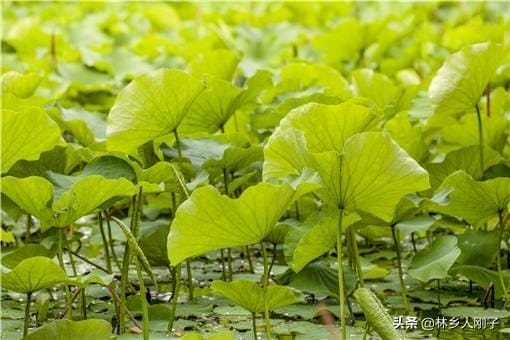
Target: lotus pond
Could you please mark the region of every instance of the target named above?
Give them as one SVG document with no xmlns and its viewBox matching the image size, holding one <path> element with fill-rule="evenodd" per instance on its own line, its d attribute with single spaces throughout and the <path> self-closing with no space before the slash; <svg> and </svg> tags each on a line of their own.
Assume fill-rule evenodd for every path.
<svg viewBox="0 0 510 340">
<path fill-rule="evenodd" d="M 496 2 L 3 2 L 2 7 L 1 110 L 1 339 L 407 339 L 502 339 L 510 337 L 510 32 L 508 3 Z"/>
</svg>

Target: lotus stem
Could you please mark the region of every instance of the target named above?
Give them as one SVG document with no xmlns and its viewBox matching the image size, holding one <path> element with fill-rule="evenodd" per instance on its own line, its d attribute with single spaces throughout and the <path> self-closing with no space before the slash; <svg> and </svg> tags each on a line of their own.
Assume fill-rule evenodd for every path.
<svg viewBox="0 0 510 340">
<path fill-rule="evenodd" d="M 86 299 L 85 288 L 81 288 L 83 289 L 80 289 L 80 303 L 81 307 L 82 317 L 84 320 L 87 319 L 87 312 Z"/>
<path fill-rule="evenodd" d="M 104 214 L 105 218 L 108 232 L 108 241 L 113 259 L 117 266 L 120 272 L 122 270 L 121 266 L 114 248 L 113 238 L 111 228 L 110 218 L 108 213 L 105 209 Z"/>
<path fill-rule="evenodd" d="M 252 314 L 252 327 L 254 338 L 255 340 L 258 339 L 256 325 L 256 315 L 253 311 L 251 314 Z"/>
<path fill-rule="evenodd" d="M 254 273 L 254 268 L 251 256 L 251 252 L 249 246 L 244 247 L 246 255 L 248 261 L 249 271 L 252 273 Z"/>
<path fill-rule="evenodd" d="M 176 128 L 174 131 L 174 135 L 176 140 L 175 144 L 178 154 L 178 158 L 182 158 L 182 149 L 180 139 Z"/>
<path fill-rule="evenodd" d="M 108 269 L 111 273 L 112 269 L 111 261 L 110 257 L 108 244 L 104 228 L 102 213 L 98 211 L 97 217 L 98 215 L 99 227 L 102 239 L 105 256 L 107 270 Z"/>
<path fill-rule="evenodd" d="M 498 239 L 497 256 L 496 261 L 497 259 L 497 264 L 498 274 L 503 291 L 503 297 L 505 301 L 505 307 L 508 301 L 507 289 L 503 275 L 502 269 L 501 248 L 500 250 L 502 239 L 503 241 L 503 233 L 505 228 L 505 224 L 503 219 L 503 215 L 501 211 L 498 213 L 499 219 L 499 230 Z"/>
<path fill-rule="evenodd" d="M 229 281 L 232 281 L 233 279 L 232 259 L 231 252 L 231 248 L 227 248 L 227 265 L 228 271 Z"/>
<path fill-rule="evenodd" d="M 32 221 L 31 214 L 27 214 L 27 218 L 26 235 L 25 242 L 28 243 L 30 243 L 31 239 L 31 231 Z"/>
<path fill-rule="evenodd" d="M 478 104 L 475 104 L 475 109 L 476 107 L 478 125 L 479 139 L 480 158 L 480 162 L 482 173 L 485 171 L 484 162 L 484 153 L 483 146 L 484 148 L 483 137 L 483 132 L 482 119 Z"/>
<path fill-rule="evenodd" d="M 65 235 L 64 234 L 64 229 L 60 227 L 59 231 L 58 254 L 59 263 L 63 271 L 66 273 L 66 271 L 63 256 L 63 244 Z M 68 317 L 71 321 L 72 317 L 72 300 L 69 286 L 66 282 L 64 285 L 66 298 L 66 307 L 69 311 Z"/>
<path fill-rule="evenodd" d="M 267 290 L 269 283 L 268 261 L 267 252 L 265 246 L 263 242 L 261 242 L 261 247 L 263 258 L 263 263 L 264 269 L 262 281 L 263 286 L 264 290 L 264 313 L 265 323 L 266 335 L 267 339 L 272 339 L 271 332 L 271 326 L 269 314 L 267 295 Z"/>
<path fill-rule="evenodd" d="M 191 261 L 190 259 L 186 259 L 187 278 L 188 286 L 189 297 L 189 301 L 193 301 L 194 299 L 194 291 L 192 274 Z"/>
<path fill-rule="evenodd" d="M 222 270 L 222 277 L 223 281 L 227 281 L 226 267 L 224 257 L 224 250 L 222 247 L 220 250 L 220 254 Z"/>
<path fill-rule="evenodd" d="M 142 310 L 143 318 L 143 332 L 144 340 L 149 340 L 150 334 L 150 323 L 149 316 L 148 303 L 145 294 L 146 290 L 141 267 L 137 257 L 135 255 L 134 260 L 135 264 L 140 288 L 140 298 Z"/>
<path fill-rule="evenodd" d="M 344 287 L 343 255 L 342 232 L 342 227 L 343 209 L 340 209 L 339 212 L 338 228 L 337 235 L 337 257 L 338 265 L 337 263 L 338 275 L 339 294 L 340 310 L 340 323 L 341 339 L 347 339 L 346 324 L 345 296 Z"/>
<path fill-rule="evenodd" d="M 273 248 L 272 250 L 273 254 L 270 265 L 268 271 L 268 272 L 270 276 L 273 267 L 276 260 L 277 244 L 273 244 Z"/>
<path fill-rule="evenodd" d="M 361 262 L 357 245 L 357 241 L 356 240 L 354 227 L 352 225 L 349 227 L 352 250 L 355 262 L 356 270 L 360 287 L 364 287 L 364 281 L 362 269 Z"/>
<path fill-rule="evenodd" d="M 409 304 L 407 296 L 407 290 L 404 279 L 403 274 L 402 264 L 401 257 L 401 252 L 399 239 L 399 232 L 395 225 L 392 225 L 391 228 L 392 236 L 395 248 L 395 250 L 397 257 L 397 264 L 400 284 L 403 303 L 406 310 L 407 311 L 409 311 Z"/>
<path fill-rule="evenodd" d="M 32 292 L 28 292 L 26 296 L 26 298 L 25 315 L 24 326 L 23 337 L 25 337 L 28 335 L 28 331 L 30 319 L 30 306 L 31 302 Z"/>
<path fill-rule="evenodd" d="M 175 319 L 178 300 L 180 288 L 181 272 L 181 264 L 178 264 L 178 265 L 174 267 L 175 276 L 174 289 L 175 293 L 172 299 L 169 322 L 168 323 L 168 332 L 172 332 L 174 321 Z"/>
</svg>

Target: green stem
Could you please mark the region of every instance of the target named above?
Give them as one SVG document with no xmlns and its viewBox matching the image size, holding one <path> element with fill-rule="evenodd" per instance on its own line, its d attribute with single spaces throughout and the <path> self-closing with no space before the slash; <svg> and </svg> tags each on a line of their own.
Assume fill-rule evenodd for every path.
<svg viewBox="0 0 510 340">
<path fill-rule="evenodd" d="M 180 141 L 179 136 L 176 128 L 174 131 L 174 135 L 176 140 L 175 144 L 178 154 L 178 158 L 182 158 L 182 150 Z"/>
<path fill-rule="evenodd" d="M 358 276 L 359 284 L 360 287 L 364 287 L 364 281 L 361 263 L 356 239 L 354 227 L 351 225 L 349 228 L 350 233 L 351 245 L 353 253 L 353 255 L 356 267 L 356 271 Z"/>
<path fill-rule="evenodd" d="M 252 314 L 252 326 L 254 338 L 255 340 L 258 339 L 256 325 L 256 315 L 253 311 L 251 314 Z"/>
<path fill-rule="evenodd" d="M 74 276 L 77 276 L 77 272 L 75 263 L 74 258 L 71 251 L 71 246 L 70 244 L 66 244 L 67 253 L 71 264 L 71 266 L 73 273 Z"/>
<path fill-rule="evenodd" d="M 401 252 L 398 232 L 398 228 L 397 230 L 394 224 L 391 227 L 393 242 L 394 242 L 395 250 L 397 257 L 397 261 L 399 277 L 403 303 L 405 307 L 406 311 L 409 311 L 409 304 L 407 296 L 407 291 L 406 286 L 404 281 L 402 265 L 401 258 Z"/>
<path fill-rule="evenodd" d="M 272 248 L 273 255 L 269 267 L 268 272 L 270 276 L 271 274 L 271 272 L 276 260 L 277 252 L 277 243 L 273 244 L 273 250 Z"/>
<path fill-rule="evenodd" d="M 295 204 L 295 208 L 296 218 L 298 220 L 300 220 L 300 213 L 298 201 L 296 200 L 294 204 Z"/>
<path fill-rule="evenodd" d="M 80 303 L 81 307 L 82 317 L 84 320 L 87 319 L 87 312 L 86 299 L 85 288 L 81 288 L 83 289 L 80 289 Z"/>
<path fill-rule="evenodd" d="M 24 326 L 23 337 L 25 337 L 28 335 L 28 331 L 30 320 L 30 306 L 31 302 L 32 292 L 28 292 L 26 296 L 27 299 L 25 309 L 25 315 Z"/>
<path fill-rule="evenodd" d="M 142 272 L 142 269 L 137 257 L 135 255 L 134 260 L 135 264 L 140 288 L 140 299 L 142 307 L 143 323 L 143 332 L 144 340 L 149 340 L 150 334 L 150 330 L 149 321 L 150 323 L 149 314 L 148 303 L 145 294 L 146 290 L 145 288 L 145 284 Z"/>
<path fill-rule="evenodd" d="M 60 227 L 59 231 L 58 254 L 59 263 L 63 271 L 66 272 L 63 256 L 64 250 L 63 252 L 64 233 L 64 229 Z M 66 282 L 64 286 L 66 298 L 66 307 L 69 312 L 68 317 L 71 321 L 72 319 L 72 299 L 69 286 Z"/>
<path fill-rule="evenodd" d="M 112 270 L 111 260 L 110 257 L 108 243 L 105 232 L 104 227 L 102 213 L 98 211 L 98 218 L 100 231 L 102 239 L 105 256 L 107 269 L 111 272 Z"/>
<path fill-rule="evenodd" d="M 175 276 L 175 280 L 174 284 L 175 288 L 175 293 L 173 297 L 172 298 L 172 303 L 170 312 L 170 316 L 168 324 L 168 332 L 172 332 L 174 322 L 175 318 L 178 300 L 180 288 L 181 272 L 181 264 L 178 264 L 178 265 L 174 267 Z"/>
<path fill-rule="evenodd" d="M 479 137 L 480 157 L 480 163 L 482 171 L 482 172 L 485 171 L 484 162 L 484 153 L 483 146 L 484 148 L 483 138 L 483 134 L 482 119 L 478 104 L 475 105 L 475 106 L 477 114 L 478 126 Z"/>
<path fill-rule="evenodd" d="M 117 266 L 120 272 L 122 269 L 120 263 L 114 248 L 114 241 L 113 239 L 111 225 L 109 216 L 107 211 L 105 209 L 104 213 L 108 232 L 108 241 L 113 259 Z"/>
<path fill-rule="evenodd" d="M 231 248 L 227 248 L 227 263 L 228 273 L 229 281 L 232 281 L 233 279 L 232 259 L 231 252 Z"/>
<path fill-rule="evenodd" d="M 269 283 L 268 261 L 266 248 L 263 242 L 261 242 L 261 246 L 263 258 L 263 267 L 264 265 L 263 280 L 262 280 L 264 291 L 264 311 L 265 323 L 266 335 L 267 339 L 272 339 L 271 332 L 271 326 L 269 314 L 267 295 L 267 290 Z"/>
<path fill-rule="evenodd" d="M 502 270 L 501 251 L 500 246 L 501 248 L 501 244 L 503 237 L 503 233 L 505 228 L 502 211 L 501 213 L 501 211 L 497 214 L 499 214 L 499 232 L 498 237 L 497 258 L 497 264 L 498 274 L 503 291 L 503 297 L 505 301 L 505 307 L 508 300 L 507 290 Z"/>
<path fill-rule="evenodd" d="M 32 221 L 31 214 L 27 214 L 27 219 L 26 236 L 25 243 L 30 243 L 31 239 L 31 231 Z"/>
<path fill-rule="evenodd" d="M 339 209 L 339 217 L 337 235 L 337 259 L 338 263 L 337 267 L 338 271 L 339 298 L 340 306 L 340 321 L 341 339 L 347 339 L 346 324 L 345 296 L 344 287 L 343 255 L 342 232 L 342 227 L 343 209 Z"/>
<path fill-rule="evenodd" d="M 227 281 L 226 267 L 224 257 L 224 250 L 222 247 L 220 250 L 221 265 L 222 269 L 222 277 L 223 281 Z"/>
<path fill-rule="evenodd" d="M 245 249 L 247 259 L 249 267 L 249 271 L 252 273 L 254 273 L 254 268 L 251 256 L 251 252 L 249 246 L 246 246 Z"/>
<path fill-rule="evenodd" d="M 193 301 L 194 299 L 194 291 L 192 275 L 191 261 L 190 259 L 186 259 L 187 278 L 188 286 L 189 297 L 189 301 Z"/>
</svg>

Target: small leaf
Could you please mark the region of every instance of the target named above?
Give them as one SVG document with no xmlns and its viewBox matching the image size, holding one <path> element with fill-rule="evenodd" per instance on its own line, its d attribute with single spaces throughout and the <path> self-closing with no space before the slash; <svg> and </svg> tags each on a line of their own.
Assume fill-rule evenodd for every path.
<svg viewBox="0 0 510 340">
<path fill-rule="evenodd" d="M 414 257 L 409 268 L 409 274 L 410 276 L 423 282 L 427 282 L 434 279 L 444 279 L 447 275 L 449 270 L 461 253 L 461 251 L 457 245 L 457 237 L 449 235 L 447 236 L 441 236 L 436 239 L 429 248 L 418 253 Z"/>
<path fill-rule="evenodd" d="M 26 337 L 23 339 L 28 340 L 45 340 L 49 339 L 56 340 L 66 340 L 70 339 L 77 340 L 109 340 L 112 335 L 112 327 L 110 323 L 101 319 L 88 319 L 80 321 L 62 320 L 56 320 L 37 329 Z"/>
<path fill-rule="evenodd" d="M 41 256 L 35 256 L 22 261 L 12 270 L 8 272 L 2 272 L 2 279 L 1 284 L 3 288 L 20 293 L 31 293 L 43 289 L 50 288 L 56 285 L 64 282 L 68 280 L 67 276 L 61 268 L 49 258 Z"/>
<path fill-rule="evenodd" d="M 294 293 L 290 288 L 284 286 L 272 285 L 265 288 L 259 287 L 255 282 L 244 280 L 237 280 L 230 282 L 219 281 L 217 280 L 212 283 L 211 288 L 217 293 L 228 298 L 230 300 L 247 310 L 254 313 L 262 313 L 264 310 L 264 295 L 267 294 L 267 299 L 268 309 L 272 310 L 299 302 Z"/>
</svg>

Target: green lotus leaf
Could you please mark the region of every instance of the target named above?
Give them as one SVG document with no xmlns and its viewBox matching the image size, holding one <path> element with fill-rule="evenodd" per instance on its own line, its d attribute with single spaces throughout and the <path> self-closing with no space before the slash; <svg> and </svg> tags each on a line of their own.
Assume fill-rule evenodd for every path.
<svg viewBox="0 0 510 340">
<path fill-rule="evenodd" d="M 325 60 L 329 63 L 337 63 L 343 60 L 357 59 L 359 57 L 358 53 L 362 49 L 364 41 L 362 25 L 355 18 L 349 18 L 342 21 L 334 28 L 318 35 L 312 41 L 314 47 L 325 54 Z M 350 37 L 347 39 L 344 37 Z"/>
<path fill-rule="evenodd" d="M 196 189 L 188 200 L 183 203 L 178 209 L 169 234 L 167 246 L 170 262 L 175 265 L 190 257 L 200 255 L 211 250 L 223 248 L 253 244 L 262 241 L 275 225 L 286 210 L 287 206 L 294 200 L 298 198 L 293 188 L 289 184 L 275 185 L 263 182 L 246 189 L 238 199 L 232 199 L 219 193 L 217 189 L 210 185 Z"/>
<path fill-rule="evenodd" d="M 428 153 L 428 148 L 423 139 L 423 135 L 420 127 L 412 125 L 409 120 L 407 112 L 401 112 L 391 119 L 392 120 L 387 121 L 384 127 L 384 131 L 389 132 L 392 138 L 414 159 L 419 162 L 423 161 L 426 157 Z"/>
<path fill-rule="evenodd" d="M 57 340 L 66 340 L 70 339 L 77 340 L 109 340 L 112 336 L 112 327 L 110 323 L 101 319 L 89 319 L 78 321 L 64 320 L 56 320 L 37 329 L 24 338 L 26 340 L 44 340 L 48 339 Z"/>
<path fill-rule="evenodd" d="M 499 274 L 497 271 L 490 270 L 484 267 L 479 266 L 475 265 L 456 265 L 450 269 L 449 273 L 452 275 L 461 275 L 474 282 L 481 286 L 482 288 L 487 289 L 492 285 L 494 285 L 494 294 L 495 298 L 499 298 L 504 295 L 504 291 Z M 502 270 L 501 272 L 503 276 L 505 282 L 505 286 L 508 287 L 510 286 L 510 270 Z"/>
<path fill-rule="evenodd" d="M 63 227 L 75 222 L 79 218 L 90 213 L 97 208 L 103 207 L 119 197 L 131 197 L 135 192 L 135 187 L 131 182 L 123 178 L 117 179 L 109 179 L 96 175 L 92 175 L 84 178 L 79 178 L 75 181 L 74 176 L 60 176 L 68 181 L 63 187 L 54 186 L 46 179 L 34 176 L 25 178 L 19 178 L 8 176 L 1 179 L 2 192 L 25 211 L 39 218 L 44 230 L 52 226 Z"/>
<path fill-rule="evenodd" d="M 499 250 L 498 243 L 498 233 L 490 231 L 480 230 L 470 230 L 468 229 L 462 234 L 458 236 L 458 246 L 462 252 L 457 261 L 458 264 L 465 265 L 477 265 L 483 267 L 489 267 L 493 264 Z"/>
<path fill-rule="evenodd" d="M 253 313 L 260 313 L 264 312 L 264 297 L 266 294 L 268 310 L 272 310 L 299 302 L 294 292 L 289 288 L 285 286 L 272 285 L 265 288 L 261 288 L 254 281 L 241 280 L 237 280 L 230 282 L 219 281 L 217 280 L 212 283 L 211 287 L 214 292 L 227 298 L 243 308 Z"/>
<path fill-rule="evenodd" d="M 497 178 L 491 179 L 481 182 L 476 181 L 469 175 L 463 171 L 457 171 L 446 178 L 436 192 L 448 190 L 449 204 L 443 205 L 437 203 L 433 205 L 433 210 L 437 212 L 443 213 L 462 218 L 473 226 L 478 227 L 491 218 L 497 216 L 499 212 L 507 211 L 510 200 L 510 178 Z"/>
<path fill-rule="evenodd" d="M 34 73 L 27 73 L 23 74 L 15 71 L 9 71 L 1 76 L 0 80 L 2 92 L 9 92 L 20 98 L 27 98 L 33 95 L 39 84 L 41 80 L 40 76 Z"/>
<path fill-rule="evenodd" d="M 192 104 L 182 122 L 180 129 L 183 133 L 188 134 L 199 132 L 204 132 L 213 133 L 219 130 L 224 130 L 227 122 L 234 113 L 241 108 L 255 99 L 258 95 L 265 87 L 270 80 L 268 74 L 263 72 L 259 72 L 248 81 L 248 87 L 244 90 L 234 86 L 229 82 L 219 78 L 207 77 L 205 81 L 207 88 Z"/>
<path fill-rule="evenodd" d="M 133 152 L 140 146 L 151 140 L 173 133 L 181 123 L 191 105 L 204 89 L 199 80 L 179 70 L 161 69 L 137 77 L 119 93 L 117 99 L 108 116 L 107 123 L 107 141 L 108 149 L 112 151 Z"/>
<path fill-rule="evenodd" d="M 341 185 L 338 189 L 340 199 L 338 203 L 343 205 L 345 209 L 352 211 L 360 211 L 371 214 L 385 221 L 390 221 L 394 216 L 394 209 L 404 195 L 428 189 L 429 185 L 428 173 L 422 168 L 386 134 L 375 132 L 368 132 L 355 135 L 346 142 L 343 151 Z M 377 201 L 377 205 L 372 204 Z"/>
<path fill-rule="evenodd" d="M 70 280 L 71 283 L 81 288 L 85 288 L 92 284 L 98 284 L 104 286 L 110 285 L 114 278 L 113 274 L 108 274 L 101 270 L 95 269 L 90 273 L 84 276 L 78 276 Z"/>
<path fill-rule="evenodd" d="M 37 160 L 42 152 L 53 149 L 56 145 L 61 144 L 60 130 L 57 124 L 52 120 L 48 116 L 42 109 L 35 107 L 24 108 L 20 111 L 4 110 L 1 111 L 1 129 L 2 141 L 1 149 L 2 159 L 1 172 L 5 173 L 19 160 Z"/>
<path fill-rule="evenodd" d="M 231 81 L 240 59 L 236 54 L 228 50 L 220 49 L 219 50 L 205 51 L 197 56 L 190 62 L 189 67 L 191 74 L 199 77 L 205 74 L 209 74 L 221 79 Z"/>
<path fill-rule="evenodd" d="M 22 261 L 11 271 L 2 273 L 2 279 L 1 284 L 2 288 L 14 291 L 20 293 L 31 293 L 43 289 L 50 288 L 56 285 L 64 282 L 68 280 L 67 276 L 60 266 L 47 257 L 41 256 L 35 256 Z"/>
<path fill-rule="evenodd" d="M 434 279 L 444 279 L 447 275 L 449 270 L 461 253 L 461 251 L 457 245 L 457 238 L 454 236 L 449 235 L 438 237 L 432 244 L 431 246 L 415 255 L 409 267 L 409 274 L 410 276 L 423 282 L 427 282 Z"/>
<path fill-rule="evenodd" d="M 438 188 L 439 186 L 447 176 L 458 170 L 462 170 L 477 180 L 481 179 L 485 170 L 497 164 L 501 161 L 501 157 L 497 152 L 490 148 L 484 146 L 484 169 L 481 168 L 479 152 L 479 145 L 474 145 L 455 150 L 447 154 L 444 160 L 440 163 L 432 163 L 425 166 L 429 173 L 432 188 Z"/>
<path fill-rule="evenodd" d="M 87 161 L 90 155 L 88 153 L 86 149 L 76 149 L 72 144 L 67 144 L 65 147 L 61 146 L 57 146 L 50 150 L 41 153 L 39 159 L 30 161 L 26 160 L 20 160 L 14 164 L 6 175 L 18 177 L 25 177 L 34 176 L 47 177 L 49 172 L 65 174 L 69 174 L 79 166 L 83 161 Z"/>
<path fill-rule="evenodd" d="M 284 253 L 285 253 L 287 262 L 294 271 L 298 272 L 304 268 L 308 263 L 324 254 L 334 247 L 336 243 L 337 237 L 339 217 L 338 210 L 334 210 L 316 213 L 312 215 L 300 226 L 290 229 L 285 239 Z M 356 213 L 344 214 L 342 221 L 342 228 L 344 229 L 361 218 Z"/>
<path fill-rule="evenodd" d="M 429 95 L 435 105 L 435 113 L 440 114 L 457 116 L 465 112 L 473 109 L 478 102 L 486 86 L 493 76 L 498 67 L 508 55 L 508 49 L 503 45 L 490 42 L 485 42 L 468 46 L 460 51 L 449 56 L 445 61 L 433 79 L 429 87 Z"/>
<path fill-rule="evenodd" d="M 0 261 L 3 266 L 12 269 L 18 264 L 25 259 L 37 256 L 41 256 L 51 258 L 55 255 L 55 251 L 49 249 L 40 244 L 26 244 L 23 246 L 15 249 L 9 252 L 3 251 L 3 253 Z M 2 239 L 3 243 L 7 240 Z"/>
<path fill-rule="evenodd" d="M 313 103 L 307 104 L 293 110 L 280 122 L 280 129 L 294 128 L 303 131 L 307 144 L 308 150 L 311 152 L 336 151 L 341 153 L 346 140 L 353 135 L 359 132 L 372 130 L 377 122 L 376 117 L 368 108 L 349 101 L 336 105 L 328 105 Z"/>
<path fill-rule="evenodd" d="M 400 90 L 399 89 L 390 78 L 383 74 L 377 73 L 370 69 L 360 69 L 353 71 L 352 75 L 354 92 L 358 96 L 370 99 L 382 110 L 389 106 L 396 107 L 400 94 Z"/>
</svg>

